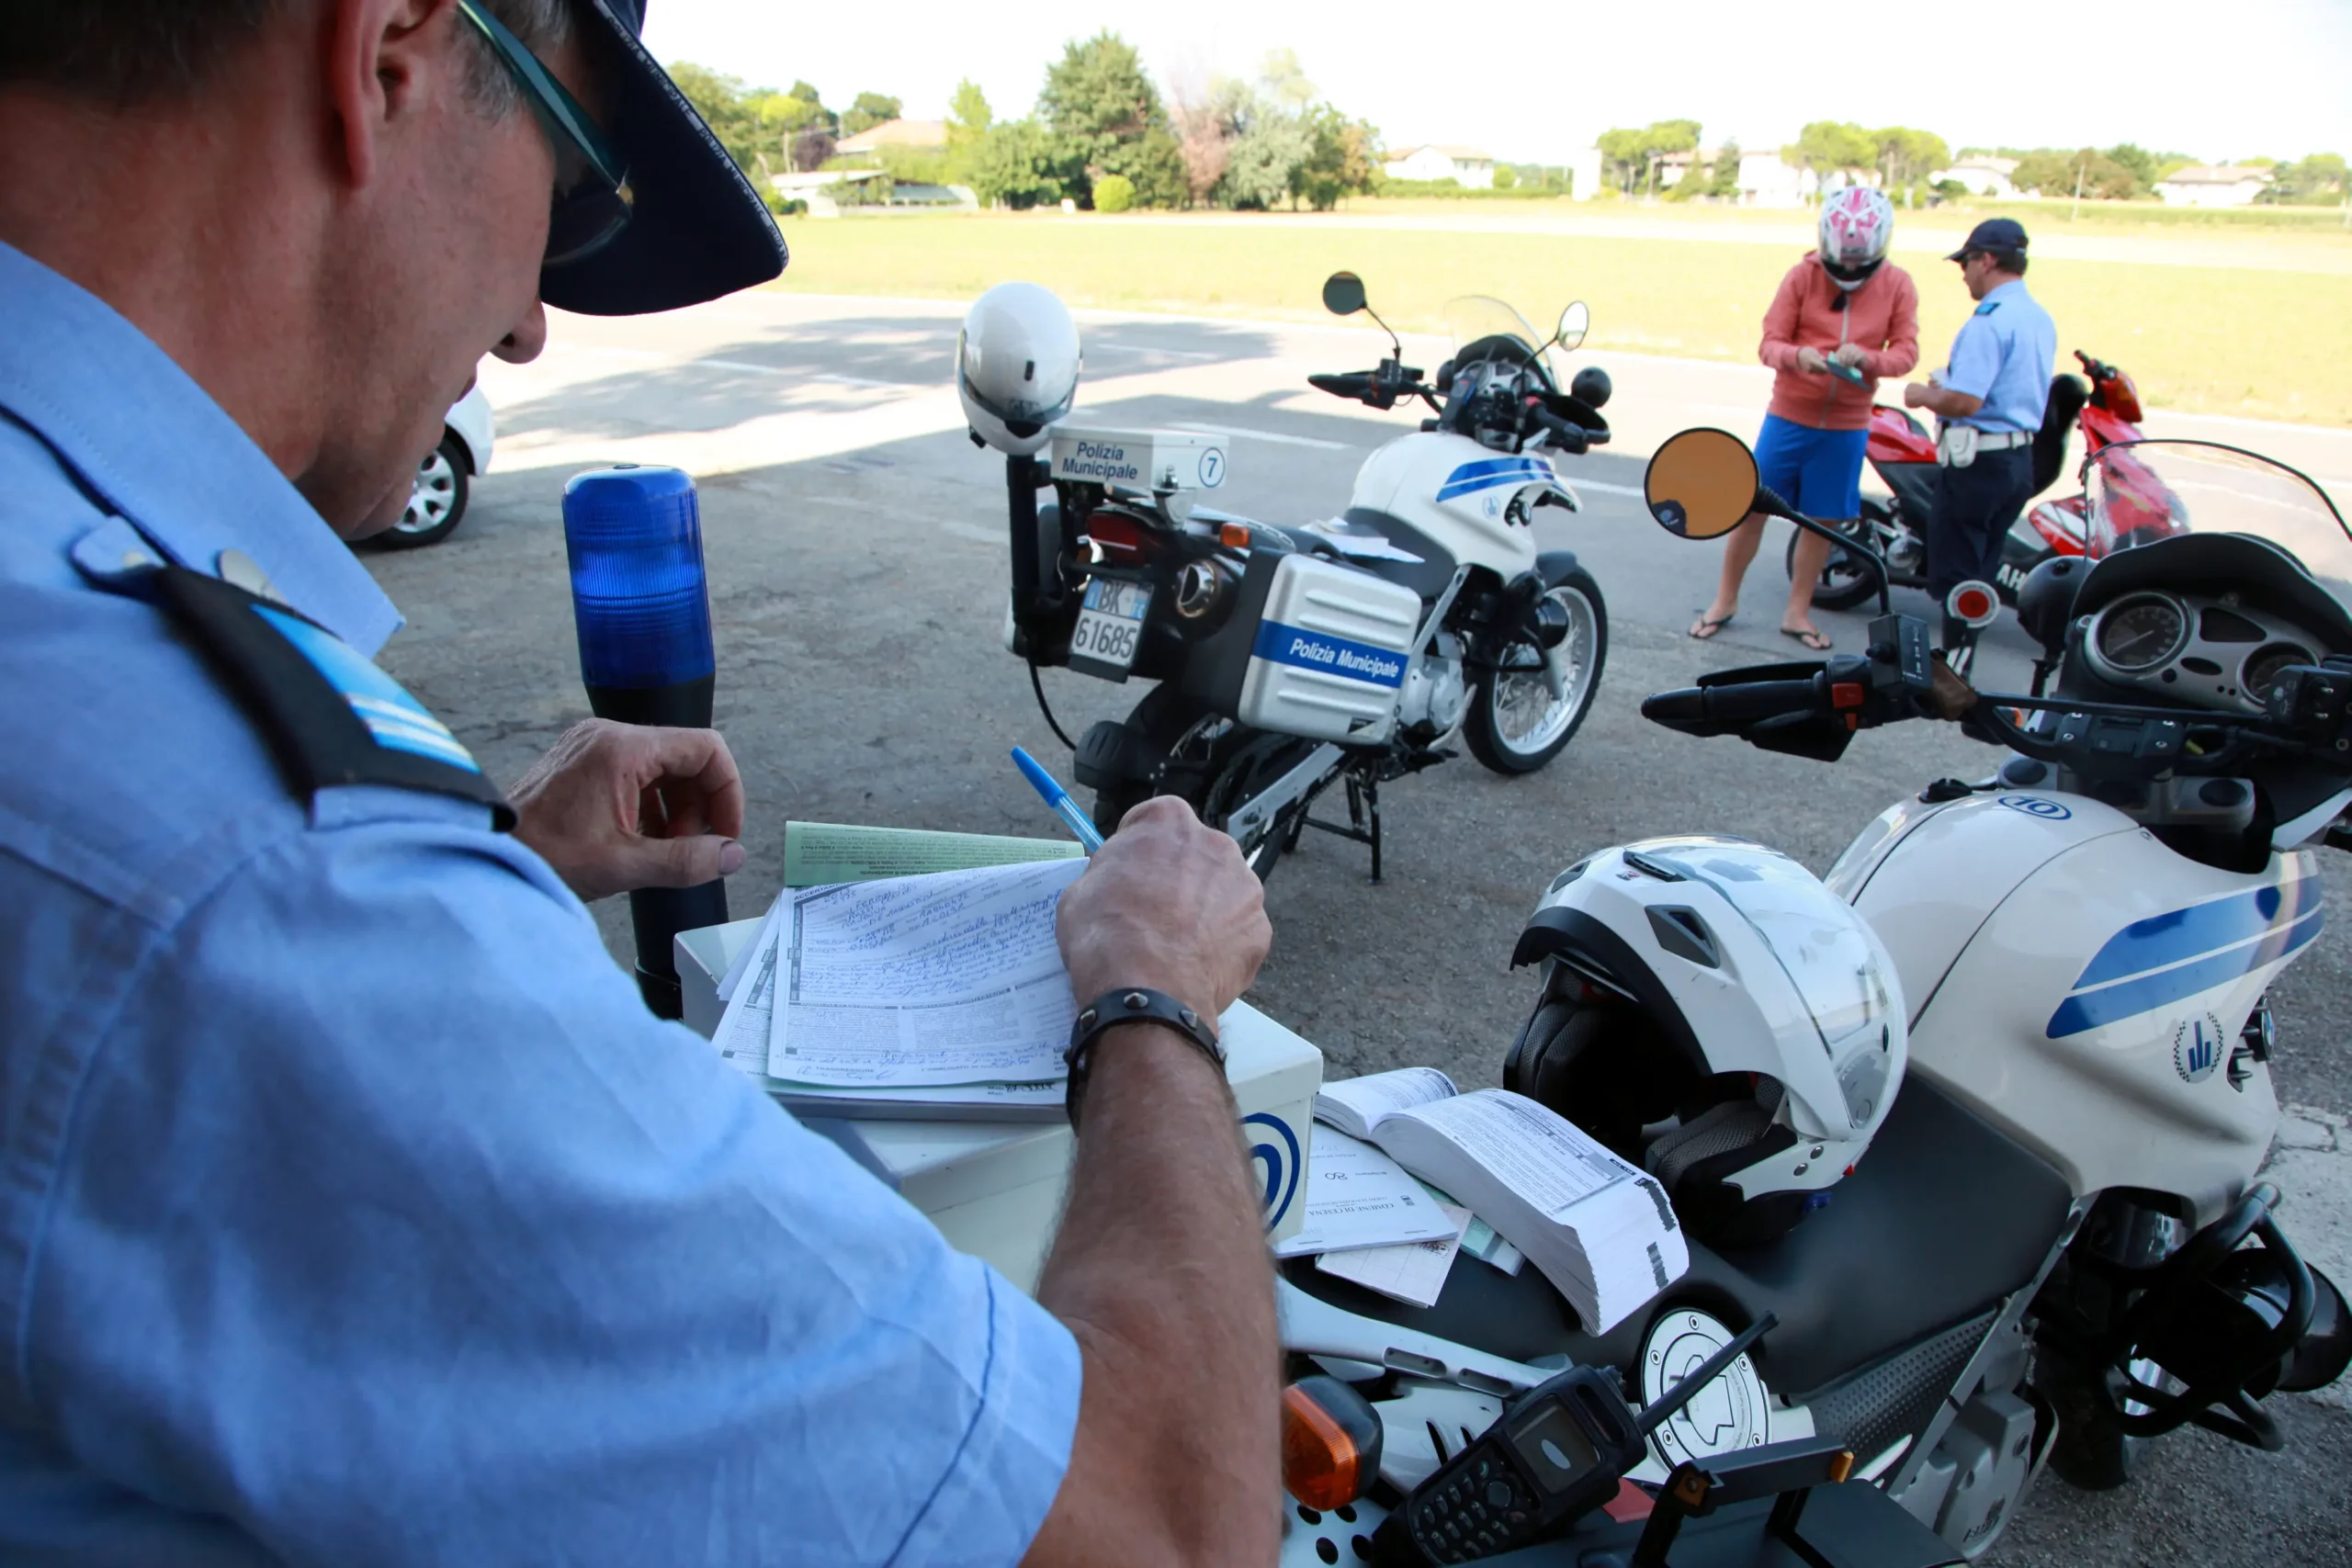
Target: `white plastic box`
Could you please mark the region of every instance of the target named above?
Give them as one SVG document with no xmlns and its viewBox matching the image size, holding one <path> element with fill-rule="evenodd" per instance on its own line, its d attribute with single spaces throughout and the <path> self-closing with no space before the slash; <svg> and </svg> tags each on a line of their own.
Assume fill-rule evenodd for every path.
<svg viewBox="0 0 2352 1568">
<path fill-rule="evenodd" d="M 1067 1124 L 801 1118 L 804 1124 L 835 1142 L 931 1218 L 953 1247 L 990 1262 L 1022 1290 L 1033 1292 L 1061 1212 L 1075 1139 Z M 1267 1200 L 1270 1241 L 1295 1235 L 1302 1222 L 1314 1099 L 1320 1087 L 1323 1062 L 1318 1049 L 1246 1003 L 1236 1003 L 1219 1022 L 1230 1082 Z M 756 936 L 761 921 L 753 919 L 679 933 L 673 954 L 682 981 L 684 1022 L 707 1037 L 714 1032 L 723 1010 L 715 987 L 740 948 Z M 1148 1223 L 1149 1194 L 1136 1194 L 1140 1220 Z"/>
<path fill-rule="evenodd" d="M 1282 557 L 1266 596 L 1233 716 L 1245 725 L 1281 733 L 1350 744 L 1374 744 L 1386 740 L 1394 724 L 1401 686 L 1425 606 L 1417 592 L 1363 571 L 1303 555 Z"/>
<path fill-rule="evenodd" d="M 1203 433 L 1170 431 L 1129 431 L 1056 426 L 1051 440 L 1051 477 L 1057 480 L 1097 483 L 1155 492 L 1217 489 L 1223 484 L 1228 465 L 1226 438 Z"/>
</svg>

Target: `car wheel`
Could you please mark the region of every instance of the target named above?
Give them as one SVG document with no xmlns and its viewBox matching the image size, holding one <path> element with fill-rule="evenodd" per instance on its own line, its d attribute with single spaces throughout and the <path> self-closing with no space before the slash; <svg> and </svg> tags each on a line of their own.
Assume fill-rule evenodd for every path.
<svg viewBox="0 0 2352 1568">
<path fill-rule="evenodd" d="M 401 521 L 375 537 L 384 547 L 413 548 L 436 544 L 455 530 L 466 513 L 469 497 L 469 479 L 465 451 L 455 435 L 446 433 L 439 446 L 419 467 L 409 504 Z"/>
</svg>

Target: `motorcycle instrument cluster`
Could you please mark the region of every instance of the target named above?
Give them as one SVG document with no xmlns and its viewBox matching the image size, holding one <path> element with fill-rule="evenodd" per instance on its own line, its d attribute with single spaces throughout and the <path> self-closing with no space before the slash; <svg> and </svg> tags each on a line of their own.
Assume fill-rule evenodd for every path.
<svg viewBox="0 0 2352 1568">
<path fill-rule="evenodd" d="M 2257 610 L 2201 596 L 2144 591 L 2118 598 L 2093 615 L 2084 641 L 2088 662 L 2102 679 L 2209 709 L 2261 714 L 2270 690 L 2289 669 L 2319 661 L 2311 649 L 2324 645 L 2302 628 Z"/>
</svg>

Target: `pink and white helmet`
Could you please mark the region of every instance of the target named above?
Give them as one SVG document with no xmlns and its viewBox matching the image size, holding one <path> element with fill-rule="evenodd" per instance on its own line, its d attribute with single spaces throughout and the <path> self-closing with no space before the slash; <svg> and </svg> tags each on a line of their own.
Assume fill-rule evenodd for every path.
<svg viewBox="0 0 2352 1568">
<path fill-rule="evenodd" d="M 1851 290 L 1865 282 L 1886 258 L 1891 243 L 1894 211 L 1889 199 L 1876 188 L 1849 185 L 1827 195 L 1821 205 L 1819 221 L 1819 257 L 1826 271 L 1843 288 Z"/>
</svg>

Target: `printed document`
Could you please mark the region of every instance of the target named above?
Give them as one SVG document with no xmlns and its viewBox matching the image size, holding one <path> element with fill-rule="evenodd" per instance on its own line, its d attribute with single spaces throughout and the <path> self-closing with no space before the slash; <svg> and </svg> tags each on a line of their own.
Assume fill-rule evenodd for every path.
<svg viewBox="0 0 2352 1568">
<path fill-rule="evenodd" d="M 1449 1204 L 1442 1210 L 1450 1230 L 1443 1237 L 1419 1243 L 1325 1254 L 1317 1260 L 1317 1270 L 1348 1280 L 1412 1306 L 1433 1306 L 1443 1291 L 1464 1230 L 1473 1222 L 1469 1210 Z"/>
<path fill-rule="evenodd" d="M 1327 1126 L 1314 1134 L 1305 1192 L 1306 1205 L 1300 1231 L 1275 1247 L 1278 1257 L 1294 1257 L 1333 1251 L 1393 1246 L 1454 1236 L 1459 1229 L 1447 1219 L 1426 1189 L 1384 1152 Z"/>
<path fill-rule="evenodd" d="M 1061 1055 L 1077 1010 L 1054 932 L 1058 897 L 1086 869 L 1083 860 L 1057 860 L 795 891 L 775 924 L 766 1076 L 792 1084 L 854 1088 L 1046 1081 L 1067 1076 Z M 755 980 L 738 989 L 755 993 Z"/>
</svg>

